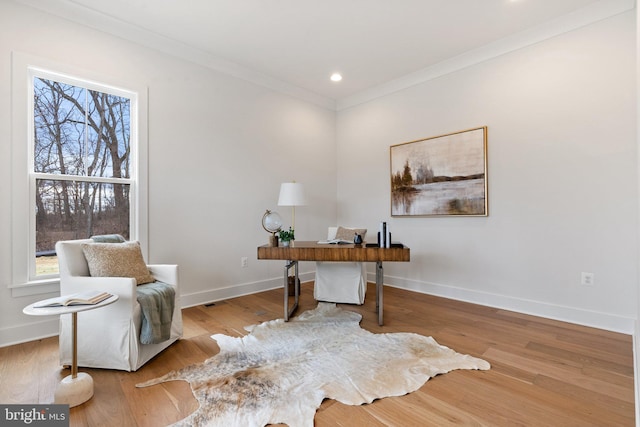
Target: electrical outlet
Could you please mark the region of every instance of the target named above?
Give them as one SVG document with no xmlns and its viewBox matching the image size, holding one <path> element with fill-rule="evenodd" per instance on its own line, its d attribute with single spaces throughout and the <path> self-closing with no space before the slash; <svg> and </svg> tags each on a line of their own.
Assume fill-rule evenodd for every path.
<svg viewBox="0 0 640 427">
<path fill-rule="evenodd" d="M 244 268 L 248 266 L 248 258 L 246 257 L 241 257 L 241 267 Z"/>
<path fill-rule="evenodd" d="M 581 285 L 586 286 L 590 286 L 594 285 L 594 279 L 595 281 L 594 274 L 592 273 L 586 272 L 582 272 L 581 275 Z"/>
</svg>

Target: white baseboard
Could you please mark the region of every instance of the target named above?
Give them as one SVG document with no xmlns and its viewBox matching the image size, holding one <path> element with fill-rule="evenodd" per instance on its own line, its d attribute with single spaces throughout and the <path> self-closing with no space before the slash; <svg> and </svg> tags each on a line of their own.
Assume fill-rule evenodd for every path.
<svg viewBox="0 0 640 427">
<path fill-rule="evenodd" d="M 384 275 L 385 285 L 398 288 L 431 295 L 522 313 L 616 332 L 633 335 L 635 330 L 635 319 L 618 316 L 611 314 L 552 304 L 543 302 L 512 297 L 433 283 L 419 281 Z M 368 273 L 368 281 L 375 281 L 375 273 Z"/>
<path fill-rule="evenodd" d="M 58 317 L 51 317 L 31 323 L 21 325 L 8 328 L 0 328 L 0 347 L 4 347 L 54 336 L 57 336 L 59 332 L 59 321 Z"/>
<path fill-rule="evenodd" d="M 637 331 L 636 320 L 609 314 L 517 298 L 426 282 L 385 275 L 385 285 L 421 293 L 537 316 L 618 332 L 632 335 Z M 236 285 L 223 288 L 181 295 L 182 308 L 186 308 L 283 287 L 282 276 L 260 281 Z M 8 328 L 0 328 L 0 348 L 21 343 L 58 335 L 59 323 L 57 317 L 36 322 Z M 305 282 L 313 280 L 315 272 L 300 273 L 300 281 Z M 636 366 L 640 368 L 640 348 L 635 352 Z M 368 273 L 368 280 L 375 283 L 375 273 Z M 634 336 L 634 345 L 640 345 L 640 338 Z"/>
<path fill-rule="evenodd" d="M 187 294 L 181 294 L 181 304 L 183 308 L 214 302 L 283 287 L 283 277 L 279 277 L 261 281 L 230 286 L 225 288 Z M 57 317 L 52 318 L 31 323 L 5 328 L 0 328 L 0 347 L 4 347 L 50 337 L 59 335 L 59 321 Z M 299 277 L 301 282 L 310 281 L 314 279 L 315 272 L 309 272 L 307 273 L 301 273 Z"/>
<path fill-rule="evenodd" d="M 181 294 L 182 307 L 185 308 L 242 296 L 279 288 L 283 288 L 283 277 L 278 277 L 265 280 L 237 285 L 216 289 L 188 294 Z M 308 272 L 299 274 L 300 281 L 305 282 L 314 280 L 315 272 Z"/>
</svg>

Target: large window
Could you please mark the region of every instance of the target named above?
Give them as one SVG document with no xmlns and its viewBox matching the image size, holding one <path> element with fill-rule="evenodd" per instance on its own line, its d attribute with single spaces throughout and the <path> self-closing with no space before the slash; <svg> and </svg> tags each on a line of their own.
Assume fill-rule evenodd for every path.
<svg viewBox="0 0 640 427">
<path fill-rule="evenodd" d="M 57 292 L 59 280 L 55 244 L 59 240 L 85 238 L 95 235 L 116 233 L 140 242 L 143 255 L 148 258 L 147 243 L 147 87 L 116 66 L 112 71 L 124 77 L 108 76 L 109 69 L 79 69 L 73 66 L 14 51 L 12 57 L 11 224 L 11 292 L 14 297 Z"/>
<path fill-rule="evenodd" d="M 117 233 L 128 239 L 130 233 L 131 158 L 131 97 L 107 92 L 107 88 L 99 90 L 90 89 L 79 82 L 68 83 L 42 77 L 36 72 L 33 77 L 33 167 L 32 178 L 34 183 L 32 196 L 35 207 L 35 262 L 34 277 L 40 277 L 57 274 L 57 261 L 54 250 L 56 241 L 89 237 L 93 235 Z"/>
</svg>

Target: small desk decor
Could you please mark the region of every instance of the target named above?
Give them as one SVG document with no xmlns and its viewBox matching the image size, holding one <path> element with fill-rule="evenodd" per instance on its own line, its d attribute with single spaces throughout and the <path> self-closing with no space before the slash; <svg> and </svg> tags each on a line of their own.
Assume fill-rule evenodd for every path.
<svg viewBox="0 0 640 427">
<path fill-rule="evenodd" d="M 262 225 L 265 230 L 272 234 L 269 238 L 269 246 L 278 246 L 278 238 L 277 234 L 281 229 L 283 224 L 280 216 L 276 211 L 271 211 L 267 209 L 262 218 Z"/>
<path fill-rule="evenodd" d="M 487 126 L 390 146 L 391 180 L 391 216 L 488 216 L 487 185 Z"/>
<path fill-rule="evenodd" d="M 295 240 L 294 230 L 290 227 L 289 226 L 289 230 L 280 230 L 278 234 L 279 234 L 279 238 L 282 243 L 282 246 L 289 246 L 291 241 Z"/>
</svg>

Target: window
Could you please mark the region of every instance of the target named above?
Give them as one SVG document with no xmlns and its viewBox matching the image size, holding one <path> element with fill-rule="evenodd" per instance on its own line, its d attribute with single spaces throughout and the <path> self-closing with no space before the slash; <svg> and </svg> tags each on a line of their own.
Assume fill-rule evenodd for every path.
<svg viewBox="0 0 640 427">
<path fill-rule="evenodd" d="M 81 86 L 83 82 L 72 84 L 42 77 L 45 73 L 35 71 L 33 78 L 33 147 L 32 198 L 35 205 L 35 260 L 32 278 L 47 277 L 58 273 L 54 248 L 57 240 L 87 238 L 93 235 L 119 233 L 128 239 L 130 224 L 131 166 L 130 114 L 131 96 L 108 93 L 108 89 L 94 90 Z"/>
<path fill-rule="evenodd" d="M 59 240 L 87 238 L 92 235 L 118 233 L 129 239 L 140 241 L 143 255 L 147 256 L 147 230 L 141 223 L 146 223 L 147 205 L 146 157 L 147 153 L 146 114 L 146 88 L 138 83 L 117 83 L 85 70 L 81 74 L 67 66 L 13 52 L 12 109 L 12 253 L 12 296 L 21 296 L 58 291 L 58 268 L 54 245 Z M 82 74 L 83 79 L 73 75 Z"/>
</svg>

